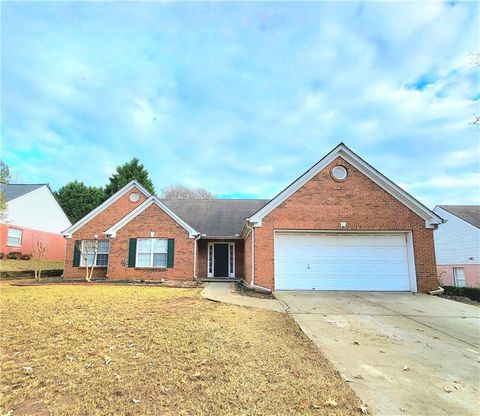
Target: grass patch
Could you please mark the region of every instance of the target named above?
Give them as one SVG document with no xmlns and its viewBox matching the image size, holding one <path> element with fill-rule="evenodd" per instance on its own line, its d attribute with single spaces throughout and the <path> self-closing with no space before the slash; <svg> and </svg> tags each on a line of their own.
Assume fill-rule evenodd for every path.
<svg viewBox="0 0 480 416">
<path fill-rule="evenodd" d="M 2 283 L 1 288 L 1 376 L 0 413 L 26 414 L 79 415 L 200 415 L 311 415 L 358 415 L 359 399 L 332 366 L 285 314 L 240 307 L 207 301 L 200 296 L 199 290 L 149 287 L 99 286 L 69 286 L 15 287 Z"/>
<path fill-rule="evenodd" d="M 15 271 L 29 271 L 34 270 L 34 260 L 20 260 L 2 259 L 0 262 L 0 269 L 2 272 Z M 64 260 L 58 261 L 42 260 L 41 262 L 43 270 L 54 270 L 63 269 L 64 265 Z"/>
</svg>

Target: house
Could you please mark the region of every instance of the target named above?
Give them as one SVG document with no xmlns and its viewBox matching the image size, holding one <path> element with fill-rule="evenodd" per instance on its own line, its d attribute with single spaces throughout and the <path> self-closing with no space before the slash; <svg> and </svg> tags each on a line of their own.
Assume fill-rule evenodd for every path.
<svg viewBox="0 0 480 416">
<path fill-rule="evenodd" d="M 24 253 L 32 253 L 35 241 L 43 241 L 46 245 L 46 259 L 53 260 L 62 260 L 65 255 L 65 241 L 60 232 L 71 225 L 71 223 L 56 200 L 47 184 L 0 184 L 0 192 L 2 192 L 7 203 L 7 209 L 5 217 L 0 224 L 0 252 L 7 254 L 13 251 Z"/>
<path fill-rule="evenodd" d="M 446 224 L 434 232 L 437 267 L 440 282 L 444 285 L 457 286 L 480 287 L 480 206 L 450 205 L 439 205 L 434 208 L 434 212 L 446 220 Z"/>
<path fill-rule="evenodd" d="M 92 262 L 95 256 L 84 241 L 96 239 L 100 240 L 94 277 L 106 276 L 111 279 L 200 279 L 241 278 L 250 286 L 278 290 L 363 290 L 427 292 L 437 288 L 437 280 L 433 231 L 443 220 L 380 173 L 343 144 L 339 145 L 271 200 L 162 200 L 150 194 L 136 181 L 130 183 L 77 223 L 63 232 L 67 240 L 65 277 L 83 277 L 85 261 Z"/>
</svg>

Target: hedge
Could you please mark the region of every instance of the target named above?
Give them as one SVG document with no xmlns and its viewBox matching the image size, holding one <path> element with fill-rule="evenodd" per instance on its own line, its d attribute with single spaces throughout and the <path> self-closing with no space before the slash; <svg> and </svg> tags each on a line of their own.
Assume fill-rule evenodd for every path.
<svg viewBox="0 0 480 416">
<path fill-rule="evenodd" d="M 442 286 L 444 290 L 444 295 L 459 296 L 466 297 L 472 300 L 476 301 L 480 301 L 480 288 L 466 287 L 444 286 Z"/>
</svg>

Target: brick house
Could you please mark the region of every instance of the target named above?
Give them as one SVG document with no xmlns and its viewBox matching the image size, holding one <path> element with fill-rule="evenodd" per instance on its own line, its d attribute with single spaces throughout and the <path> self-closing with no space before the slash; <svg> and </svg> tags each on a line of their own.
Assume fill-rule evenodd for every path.
<svg viewBox="0 0 480 416">
<path fill-rule="evenodd" d="M 442 285 L 476 287 L 480 287 L 480 205 L 474 205 L 466 206 L 464 205 L 440 205 L 435 207 L 434 211 L 448 222 L 445 225 L 435 231 L 434 235 L 437 264 L 437 269 L 440 281 Z"/>
<path fill-rule="evenodd" d="M 84 277 L 84 260 L 94 261 L 93 253 L 80 254 L 86 240 L 100 239 L 94 275 L 117 279 L 155 280 L 160 279 L 244 279 L 247 284 L 273 290 L 376 290 L 425 292 L 438 288 L 433 233 L 443 220 L 380 173 L 343 144 L 339 145 L 271 200 L 162 200 L 150 194 L 134 180 L 80 221 L 63 232 L 67 240 L 65 277 Z"/>
<path fill-rule="evenodd" d="M 55 198 L 47 184 L 0 184 L 0 192 L 4 195 L 7 205 L 6 212 L 0 223 L 0 252 L 6 254 L 13 252 L 20 252 L 24 254 L 32 253 L 35 244 L 40 241 L 46 244 L 46 260 L 63 260 L 65 256 L 65 241 L 61 233 L 65 228 L 71 225 L 71 223 Z"/>
</svg>

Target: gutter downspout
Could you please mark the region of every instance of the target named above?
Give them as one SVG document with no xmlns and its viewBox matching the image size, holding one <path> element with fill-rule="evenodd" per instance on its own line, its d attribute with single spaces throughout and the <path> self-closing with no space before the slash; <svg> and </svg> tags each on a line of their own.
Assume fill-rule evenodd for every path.
<svg viewBox="0 0 480 416">
<path fill-rule="evenodd" d="M 193 273 L 194 279 L 196 282 L 198 278 L 197 276 L 197 272 L 196 268 L 197 262 L 197 242 L 201 237 L 203 235 L 199 234 L 195 237 L 194 244 L 194 256 L 193 269 Z"/>
<path fill-rule="evenodd" d="M 255 278 L 254 280 L 255 272 L 255 230 L 254 226 L 250 226 L 248 218 L 246 222 L 246 226 L 251 232 L 252 237 L 251 240 L 251 281 L 249 287 L 270 293 L 273 292 L 269 289 L 255 284 Z"/>
</svg>

